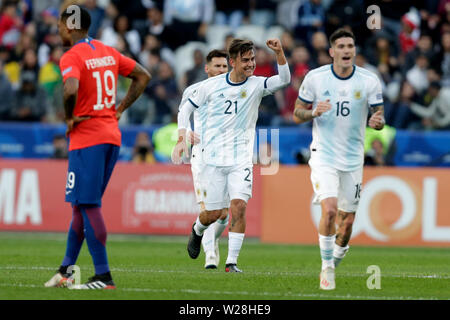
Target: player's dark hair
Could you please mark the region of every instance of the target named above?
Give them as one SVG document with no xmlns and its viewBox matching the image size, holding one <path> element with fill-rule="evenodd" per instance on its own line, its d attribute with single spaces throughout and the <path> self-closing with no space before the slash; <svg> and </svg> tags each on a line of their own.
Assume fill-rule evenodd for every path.
<svg viewBox="0 0 450 320">
<path fill-rule="evenodd" d="M 249 40 L 237 39 L 233 39 L 229 46 L 228 51 L 230 58 L 235 59 L 240 55 L 242 56 L 245 53 L 251 50 L 254 50 L 254 46 L 253 42 Z"/>
<path fill-rule="evenodd" d="M 354 34 L 350 31 L 349 30 L 342 28 L 340 28 L 338 29 L 332 33 L 329 39 L 330 46 L 333 46 L 336 40 L 342 38 L 348 37 L 351 38 L 356 42 Z"/>
<path fill-rule="evenodd" d="M 91 23 L 91 18 L 89 13 L 86 9 L 81 6 L 75 5 L 71 5 L 62 11 L 61 16 L 61 21 L 65 22 L 68 18 L 73 16 L 75 14 L 73 10 L 70 10 L 71 7 L 75 6 L 79 8 L 80 10 L 80 30 L 83 31 L 88 31 L 90 27 Z"/>
<path fill-rule="evenodd" d="M 227 52 L 223 50 L 218 50 L 216 49 L 209 52 L 206 58 L 206 62 L 208 63 L 212 61 L 213 58 L 224 58 L 228 59 L 228 54 Z"/>
</svg>

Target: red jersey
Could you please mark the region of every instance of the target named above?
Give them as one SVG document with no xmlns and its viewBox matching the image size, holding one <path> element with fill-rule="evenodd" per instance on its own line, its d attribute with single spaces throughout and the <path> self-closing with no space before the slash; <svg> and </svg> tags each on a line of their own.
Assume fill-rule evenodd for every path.
<svg viewBox="0 0 450 320">
<path fill-rule="evenodd" d="M 116 117 L 116 99 L 118 75 L 128 76 L 136 65 L 136 61 L 120 54 L 117 50 L 91 38 L 86 38 L 76 43 L 71 49 L 64 54 L 60 60 L 60 67 L 64 82 L 69 78 L 75 78 L 79 80 L 79 85 L 77 101 L 73 112 L 74 116 L 88 116 L 92 118 L 76 124 L 70 134 L 70 140 L 69 151 L 101 144 L 107 144 L 121 145 L 121 135 Z"/>
</svg>

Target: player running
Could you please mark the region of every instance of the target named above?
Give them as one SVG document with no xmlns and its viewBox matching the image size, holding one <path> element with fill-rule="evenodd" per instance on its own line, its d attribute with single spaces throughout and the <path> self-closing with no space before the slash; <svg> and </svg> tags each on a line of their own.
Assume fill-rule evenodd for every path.
<svg viewBox="0 0 450 320">
<path fill-rule="evenodd" d="M 229 221 L 228 207 L 229 209 L 229 200 L 227 205 L 222 209 L 222 213 L 218 220 L 211 225 L 203 234 L 202 243 L 205 254 L 205 269 L 217 269 L 220 260 L 219 247 L 219 240 Z M 228 53 L 225 51 L 217 50 L 213 50 L 207 54 L 206 60 L 205 71 L 209 78 L 228 72 Z M 192 155 L 190 160 L 195 192 L 197 201 L 199 203 L 201 212 L 205 210 L 204 204 L 200 196 L 201 192 L 199 177 L 202 167 L 202 160 L 200 156 L 201 152 L 198 145 L 194 144 L 192 151 Z M 181 106 L 186 102 L 191 95 L 199 86 L 201 82 L 188 86 L 184 91 L 180 105 Z M 199 127 L 202 120 L 199 117 L 198 112 L 194 112 L 194 131 Z M 189 133 L 190 139 L 195 140 L 193 133 Z"/>
<path fill-rule="evenodd" d="M 381 130 L 385 124 L 381 85 L 376 75 L 369 71 L 354 65 L 355 49 L 355 38 L 353 33 L 339 28 L 330 37 L 330 55 L 333 59 L 333 64 L 320 67 L 309 72 L 306 76 L 300 88 L 294 111 L 294 118 L 299 124 L 313 119 L 313 139 L 310 147 L 311 155 L 309 162 L 311 170 L 311 179 L 315 195 L 314 201 L 321 204 L 322 214 L 319 226 L 319 240 L 322 263 L 322 271 L 320 275 L 320 289 L 329 290 L 335 289 L 335 269 L 344 257 L 349 248 L 348 244 L 361 192 L 364 154 L 364 138 L 369 108 L 373 111 L 368 123 L 375 130 Z M 335 221 L 339 227 L 336 231 Z"/>
<path fill-rule="evenodd" d="M 247 203 L 252 194 L 253 168 L 252 160 L 255 129 L 259 106 L 262 98 L 288 85 L 290 81 L 290 71 L 280 41 L 276 39 L 268 39 L 266 45 L 276 53 L 279 74 L 268 78 L 253 76 L 255 68 L 255 53 L 253 43 L 247 40 L 234 39 L 229 48 L 229 55 L 232 68 L 231 72 L 204 80 L 191 95 L 185 104 L 181 106 L 178 116 L 179 140 L 173 151 L 174 162 L 179 162 L 182 154 L 189 155 L 186 143 L 186 130 L 189 126 L 189 116 L 195 109 L 202 123 L 196 132 L 201 137 L 198 149 L 204 165 L 200 174 L 201 186 L 200 195 L 206 207 L 193 225 L 187 248 L 190 257 L 194 259 L 198 257 L 203 234 L 210 224 L 217 220 L 230 199 L 232 219 L 229 229 L 228 253 L 225 272 L 242 272 L 237 266 L 237 260 L 243 241 L 246 227 L 245 214 Z"/>
<path fill-rule="evenodd" d="M 118 157 L 121 143 L 121 133 L 118 127 L 118 121 L 123 113 L 142 93 L 151 77 L 149 73 L 135 61 L 120 54 L 117 50 L 89 37 L 88 30 L 91 22 L 90 15 L 84 8 L 75 5 L 69 7 L 62 12 L 59 23 L 59 32 L 64 45 L 72 47 L 61 57 L 60 66 L 64 83 L 64 105 L 67 128 L 66 134 L 70 137 L 68 169 L 65 200 L 73 205 L 72 218 L 69 230 L 65 256 L 58 271 L 44 286 L 49 287 L 64 287 L 70 283 L 69 278 L 68 267 L 75 264 L 85 237 L 95 268 L 95 274 L 86 284 L 69 286 L 73 289 L 114 289 L 115 285 L 111 276 L 107 257 L 106 246 L 107 233 L 101 211 L 101 200 Z M 116 109 L 116 87 L 119 74 L 131 78 L 132 82 L 126 96 Z"/>
</svg>

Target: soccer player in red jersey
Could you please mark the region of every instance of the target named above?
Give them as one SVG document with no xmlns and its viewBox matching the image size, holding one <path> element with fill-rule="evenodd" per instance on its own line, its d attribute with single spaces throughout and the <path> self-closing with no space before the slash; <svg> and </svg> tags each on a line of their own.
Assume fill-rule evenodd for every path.
<svg viewBox="0 0 450 320">
<path fill-rule="evenodd" d="M 118 158 L 121 141 L 121 134 L 117 123 L 121 115 L 143 92 L 151 77 L 149 73 L 137 62 L 120 54 L 117 50 L 89 37 L 88 32 L 91 21 L 89 13 L 83 8 L 73 4 L 62 12 L 59 23 L 59 32 L 64 45 L 72 47 L 61 57 L 60 66 L 64 83 L 64 104 L 67 127 L 66 135 L 70 138 L 68 170 L 66 188 L 66 202 L 70 202 L 73 208 L 72 219 L 68 234 L 66 253 L 58 272 L 44 285 L 48 287 L 68 286 L 73 289 L 114 289 L 115 285 L 111 276 L 106 251 L 106 240 L 107 234 L 101 211 L 101 199 Z M 71 285 L 70 271 L 68 267 L 75 264 L 85 237 L 95 268 L 95 275 L 85 284 Z M 117 79 L 119 75 L 130 77 L 132 81 L 126 96 L 116 108 Z"/>
</svg>

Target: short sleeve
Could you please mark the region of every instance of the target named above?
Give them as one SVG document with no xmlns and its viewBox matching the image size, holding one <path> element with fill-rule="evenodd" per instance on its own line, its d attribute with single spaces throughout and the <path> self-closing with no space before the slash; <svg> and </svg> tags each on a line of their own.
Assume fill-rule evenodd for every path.
<svg viewBox="0 0 450 320">
<path fill-rule="evenodd" d="M 81 68 L 79 60 L 76 55 L 68 53 L 66 53 L 61 57 L 60 62 L 60 68 L 64 83 L 68 78 L 75 78 L 79 80 L 81 72 Z"/>
<path fill-rule="evenodd" d="M 207 96 L 207 92 L 206 88 L 209 86 L 207 86 L 204 81 L 201 85 L 194 89 L 190 95 L 187 99 L 194 107 L 198 109 L 198 108 L 206 103 Z"/>
<path fill-rule="evenodd" d="M 309 104 L 311 104 L 314 102 L 315 98 L 313 83 L 309 74 L 307 74 L 304 79 L 299 89 L 299 91 L 298 98 L 303 101 Z"/>
<path fill-rule="evenodd" d="M 370 106 L 370 107 L 374 107 L 378 106 L 383 105 L 383 101 L 382 88 L 380 80 L 376 77 L 374 77 L 370 84 L 369 88 L 368 97 L 368 102 Z"/>
<path fill-rule="evenodd" d="M 119 53 L 119 74 L 126 77 L 127 76 L 132 72 L 136 65 L 136 61 L 123 55 Z"/>
</svg>

